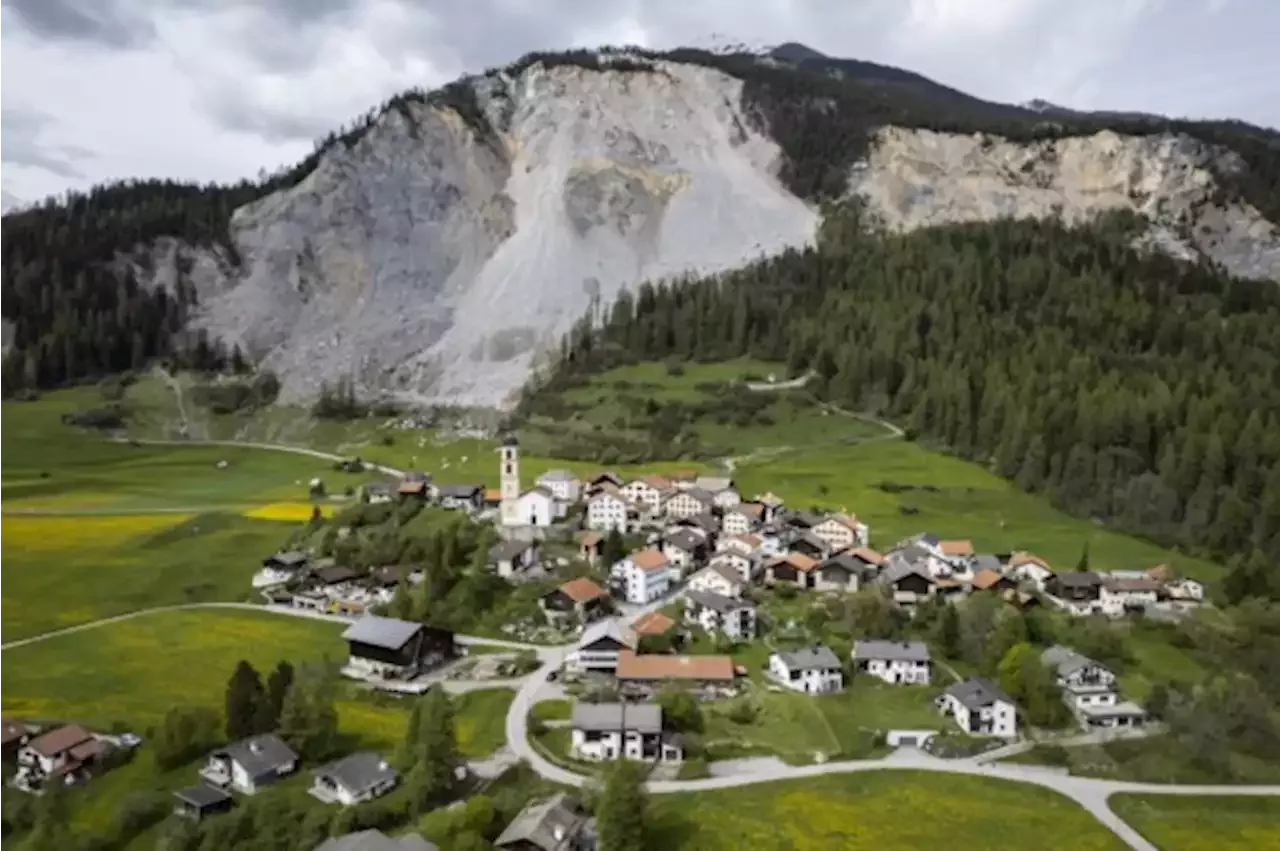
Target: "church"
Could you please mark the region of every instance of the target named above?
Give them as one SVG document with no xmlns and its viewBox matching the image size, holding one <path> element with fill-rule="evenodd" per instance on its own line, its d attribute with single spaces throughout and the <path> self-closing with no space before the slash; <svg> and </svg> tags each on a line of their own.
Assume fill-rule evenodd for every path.
<svg viewBox="0 0 1280 851">
<path fill-rule="evenodd" d="M 545 487 L 537 486 L 522 493 L 520 483 L 519 454 L 518 440 L 513 436 L 507 436 L 499 449 L 500 459 L 500 517 L 502 527 L 548 527 L 564 516 L 566 507 Z"/>
</svg>

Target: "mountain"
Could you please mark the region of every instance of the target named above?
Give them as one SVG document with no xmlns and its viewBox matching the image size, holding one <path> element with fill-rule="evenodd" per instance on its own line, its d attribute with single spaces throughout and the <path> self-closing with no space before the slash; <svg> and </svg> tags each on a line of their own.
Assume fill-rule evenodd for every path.
<svg viewBox="0 0 1280 851">
<path fill-rule="evenodd" d="M 536 55 L 431 92 L 409 91 L 322 142 L 306 161 L 262 182 L 205 188 L 162 181 L 121 183 L 3 218 L 3 317 L 13 324 L 4 387 L 43 386 L 143 365 L 158 356 L 205 369 L 251 360 L 278 374 L 284 401 L 308 401 L 342 381 L 364 397 L 386 393 L 414 402 L 507 405 L 534 368 L 590 305 L 603 309 L 641 281 L 730 270 L 760 256 L 813 244 L 821 222 L 819 204 L 858 197 L 883 227 L 898 229 L 1009 216 L 1089 218 L 1105 211 L 1130 210 L 1149 218 L 1146 242 L 1193 260 L 1209 259 L 1242 276 L 1280 278 L 1280 142 L 1275 134 L 1237 123 L 1152 121 L 1085 115 L 1055 116 L 980 100 L 908 72 L 784 45 L 777 56 L 608 50 Z"/>
</svg>

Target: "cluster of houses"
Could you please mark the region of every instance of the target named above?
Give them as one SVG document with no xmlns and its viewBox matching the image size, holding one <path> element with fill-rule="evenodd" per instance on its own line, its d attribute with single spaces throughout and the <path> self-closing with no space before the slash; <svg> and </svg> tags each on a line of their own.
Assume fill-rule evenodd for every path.
<svg viewBox="0 0 1280 851">
<path fill-rule="evenodd" d="M 3 758 L 6 763 L 17 765 L 8 783 L 14 788 L 26 792 L 38 793 L 53 782 L 69 786 L 86 782 L 106 768 L 107 758 L 116 750 L 135 746 L 139 740 L 131 734 L 116 736 L 92 732 L 78 725 L 72 724 L 45 729 L 17 718 L 3 718 Z"/>
</svg>

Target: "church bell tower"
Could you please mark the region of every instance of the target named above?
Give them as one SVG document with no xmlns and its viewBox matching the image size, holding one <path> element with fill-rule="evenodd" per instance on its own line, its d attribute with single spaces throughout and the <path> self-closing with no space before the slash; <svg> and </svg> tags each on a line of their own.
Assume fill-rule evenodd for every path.
<svg viewBox="0 0 1280 851">
<path fill-rule="evenodd" d="M 518 506 L 521 493 L 520 484 L 518 440 L 512 435 L 508 435 L 504 440 L 499 450 L 500 458 L 501 525 L 506 526 L 515 526 L 520 524 Z"/>
</svg>

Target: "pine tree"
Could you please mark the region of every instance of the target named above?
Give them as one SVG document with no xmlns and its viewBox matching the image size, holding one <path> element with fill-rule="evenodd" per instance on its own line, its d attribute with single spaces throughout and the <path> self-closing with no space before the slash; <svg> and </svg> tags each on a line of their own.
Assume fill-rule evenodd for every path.
<svg viewBox="0 0 1280 851">
<path fill-rule="evenodd" d="M 248 661 L 240 660 L 227 684 L 225 695 L 225 731 L 229 740 L 237 741 L 255 734 L 258 716 L 258 708 L 264 697 L 262 681 L 258 673 Z"/>
<path fill-rule="evenodd" d="M 936 625 L 936 643 L 943 656 L 949 659 L 958 658 L 961 652 L 961 633 L 959 616 L 954 605 L 949 603 L 944 605 Z"/>
</svg>

